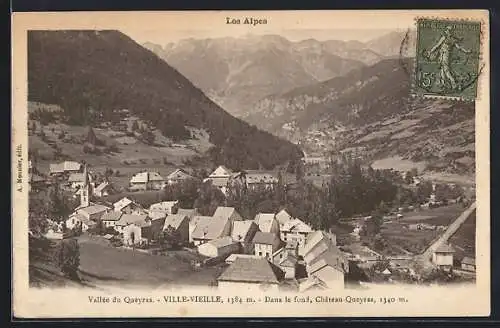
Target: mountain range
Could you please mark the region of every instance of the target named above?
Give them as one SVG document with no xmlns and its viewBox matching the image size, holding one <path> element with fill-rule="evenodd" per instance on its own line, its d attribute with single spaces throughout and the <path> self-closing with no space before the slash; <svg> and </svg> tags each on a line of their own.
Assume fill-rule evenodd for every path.
<svg viewBox="0 0 500 328">
<path fill-rule="evenodd" d="M 267 97 L 258 102 L 244 119 L 268 131 L 302 144 L 302 148 L 307 152 L 315 149 L 324 154 L 330 150 L 363 149 L 364 155 L 374 160 L 390 157 L 400 157 L 417 162 L 425 162 L 426 167 L 461 174 L 474 172 L 475 126 L 474 122 L 475 112 L 474 104 L 413 97 L 411 91 L 412 58 L 400 59 L 384 59 L 374 65 L 354 70 L 341 77 L 337 77 L 327 81 L 295 89 L 280 95 Z"/>
<path fill-rule="evenodd" d="M 298 147 L 267 132 L 262 131 L 232 116 L 208 98 L 184 76 L 156 55 L 143 47 L 121 32 L 110 30 L 85 30 L 81 31 L 29 31 L 28 36 L 28 100 L 33 102 L 58 105 L 62 108 L 70 123 L 75 125 L 92 124 L 90 114 L 98 113 L 99 120 L 114 122 L 116 112 L 125 109 L 154 126 L 165 136 L 175 139 L 191 138 L 188 127 L 203 129 L 208 132 L 210 141 L 215 147 L 210 150 L 210 155 L 214 162 L 234 168 L 242 167 L 247 168 L 272 168 L 276 165 L 299 158 L 302 154 Z"/>
<path fill-rule="evenodd" d="M 277 35 L 250 35 L 238 38 L 231 37 L 208 39 L 185 39 L 175 43 L 169 43 L 163 46 L 149 42 L 142 44 L 163 59 L 189 79 L 212 99 L 233 115 L 245 117 L 251 110 L 252 104 L 267 96 L 281 94 L 295 88 L 309 85 L 344 75 L 349 72 L 375 63 L 387 57 L 398 56 L 401 42 L 404 36 L 404 32 L 393 32 L 389 34 L 368 42 L 331 40 L 321 41 L 310 39 L 294 42 Z"/>
</svg>

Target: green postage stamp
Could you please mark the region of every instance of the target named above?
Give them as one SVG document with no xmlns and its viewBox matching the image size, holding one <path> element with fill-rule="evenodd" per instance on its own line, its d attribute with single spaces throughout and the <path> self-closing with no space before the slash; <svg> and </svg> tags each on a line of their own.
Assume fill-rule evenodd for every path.
<svg viewBox="0 0 500 328">
<path fill-rule="evenodd" d="M 477 96 L 478 77 L 481 73 L 480 62 L 481 22 L 475 21 L 451 21 L 425 18 L 417 20 L 416 68 L 414 86 L 414 91 L 417 95 L 452 98 L 467 100 L 474 100 Z"/>
</svg>

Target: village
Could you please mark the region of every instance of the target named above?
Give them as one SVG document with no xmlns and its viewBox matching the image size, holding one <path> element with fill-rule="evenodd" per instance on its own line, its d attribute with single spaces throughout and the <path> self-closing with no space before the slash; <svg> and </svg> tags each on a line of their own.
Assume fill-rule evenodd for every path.
<svg viewBox="0 0 500 328">
<path fill-rule="evenodd" d="M 470 280 L 475 278 L 475 258 L 470 256 L 454 257 L 455 249 L 448 243 L 468 218 L 475 213 L 475 203 L 462 204 L 462 197 L 446 201 L 446 206 L 432 194 L 425 203 L 386 211 L 380 229 L 390 245 L 384 255 L 362 240 L 363 231 L 367 230 L 371 216 L 358 216 L 342 219 L 344 227 L 349 226 L 348 232 L 331 229 L 315 229 L 301 218 L 295 217 L 285 208 L 275 212 L 259 212 L 253 217 L 245 217 L 232 206 L 217 205 L 212 215 L 202 215 L 197 207 L 182 208 L 178 199 L 141 202 L 141 194 L 159 192 L 173 186 L 178 186 L 200 179 L 184 169 L 176 169 L 165 177 L 152 170 L 140 170 L 130 177 L 127 195 L 113 187 L 113 176 L 94 173 L 85 162 L 65 161 L 50 165 L 48 177 L 41 174 L 30 161 L 30 190 L 35 193 L 55 185 L 73 196 L 75 206 L 70 213 L 59 219 L 45 218 L 47 226 L 42 235 L 57 244 L 69 239 L 78 239 L 82 253 L 88 243 L 142 254 L 154 263 L 156 258 L 172 255 L 183 258 L 193 272 L 209 272 L 210 279 L 201 282 L 221 289 L 254 288 L 261 290 L 290 290 L 302 292 L 319 289 L 340 289 L 367 286 L 371 283 L 427 283 Z M 243 170 L 236 173 L 221 164 L 199 183 L 216 187 L 224 197 L 234 190 L 268 190 L 279 184 L 292 189 L 296 181 L 292 175 L 276 170 Z M 446 222 L 428 223 L 424 220 L 411 220 L 425 211 L 432 211 L 445 209 Z M 409 240 L 421 241 L 418 247 L 401 243 L 406 234 Z M 418 177 L 402 177 L 410 184 L 419 185 Z M 459 218 L 449 216 L 462 213 Z"/>
</svg>

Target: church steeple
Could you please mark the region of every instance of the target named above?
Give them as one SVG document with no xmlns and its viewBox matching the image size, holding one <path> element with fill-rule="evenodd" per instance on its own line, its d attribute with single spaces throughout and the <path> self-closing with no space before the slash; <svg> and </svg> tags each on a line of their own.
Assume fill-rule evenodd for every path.
<svg viewBox="0 0 500 328">
<path fill-rule="evenodd" d="M 80 207 L 88 207 L 90 204 L 89 198 L 90 192 L 90 184 L 87 170 L 87 166 L 85 163 L 83 172 L 84 178 L 84 184 L 81 191 L 80 196 Z"/>
</svg>

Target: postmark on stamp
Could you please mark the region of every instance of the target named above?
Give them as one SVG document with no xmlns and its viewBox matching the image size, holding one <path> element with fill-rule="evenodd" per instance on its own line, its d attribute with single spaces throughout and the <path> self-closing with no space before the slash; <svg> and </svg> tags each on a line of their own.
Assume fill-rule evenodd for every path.
<svg viewBox="0 0 500 328">
<path fill-rule="evenodd" d="M 425 18 L 417 20 L 417 31 L 416 54 L 414 85 L 413 92 L 418 96 L 442 97 L 466 100 L 473 100 L 477 97 L 478 77 L 481 73 L 480 60 L 481 30 L 481 21 L 451 21 Z"/>
</svg>

